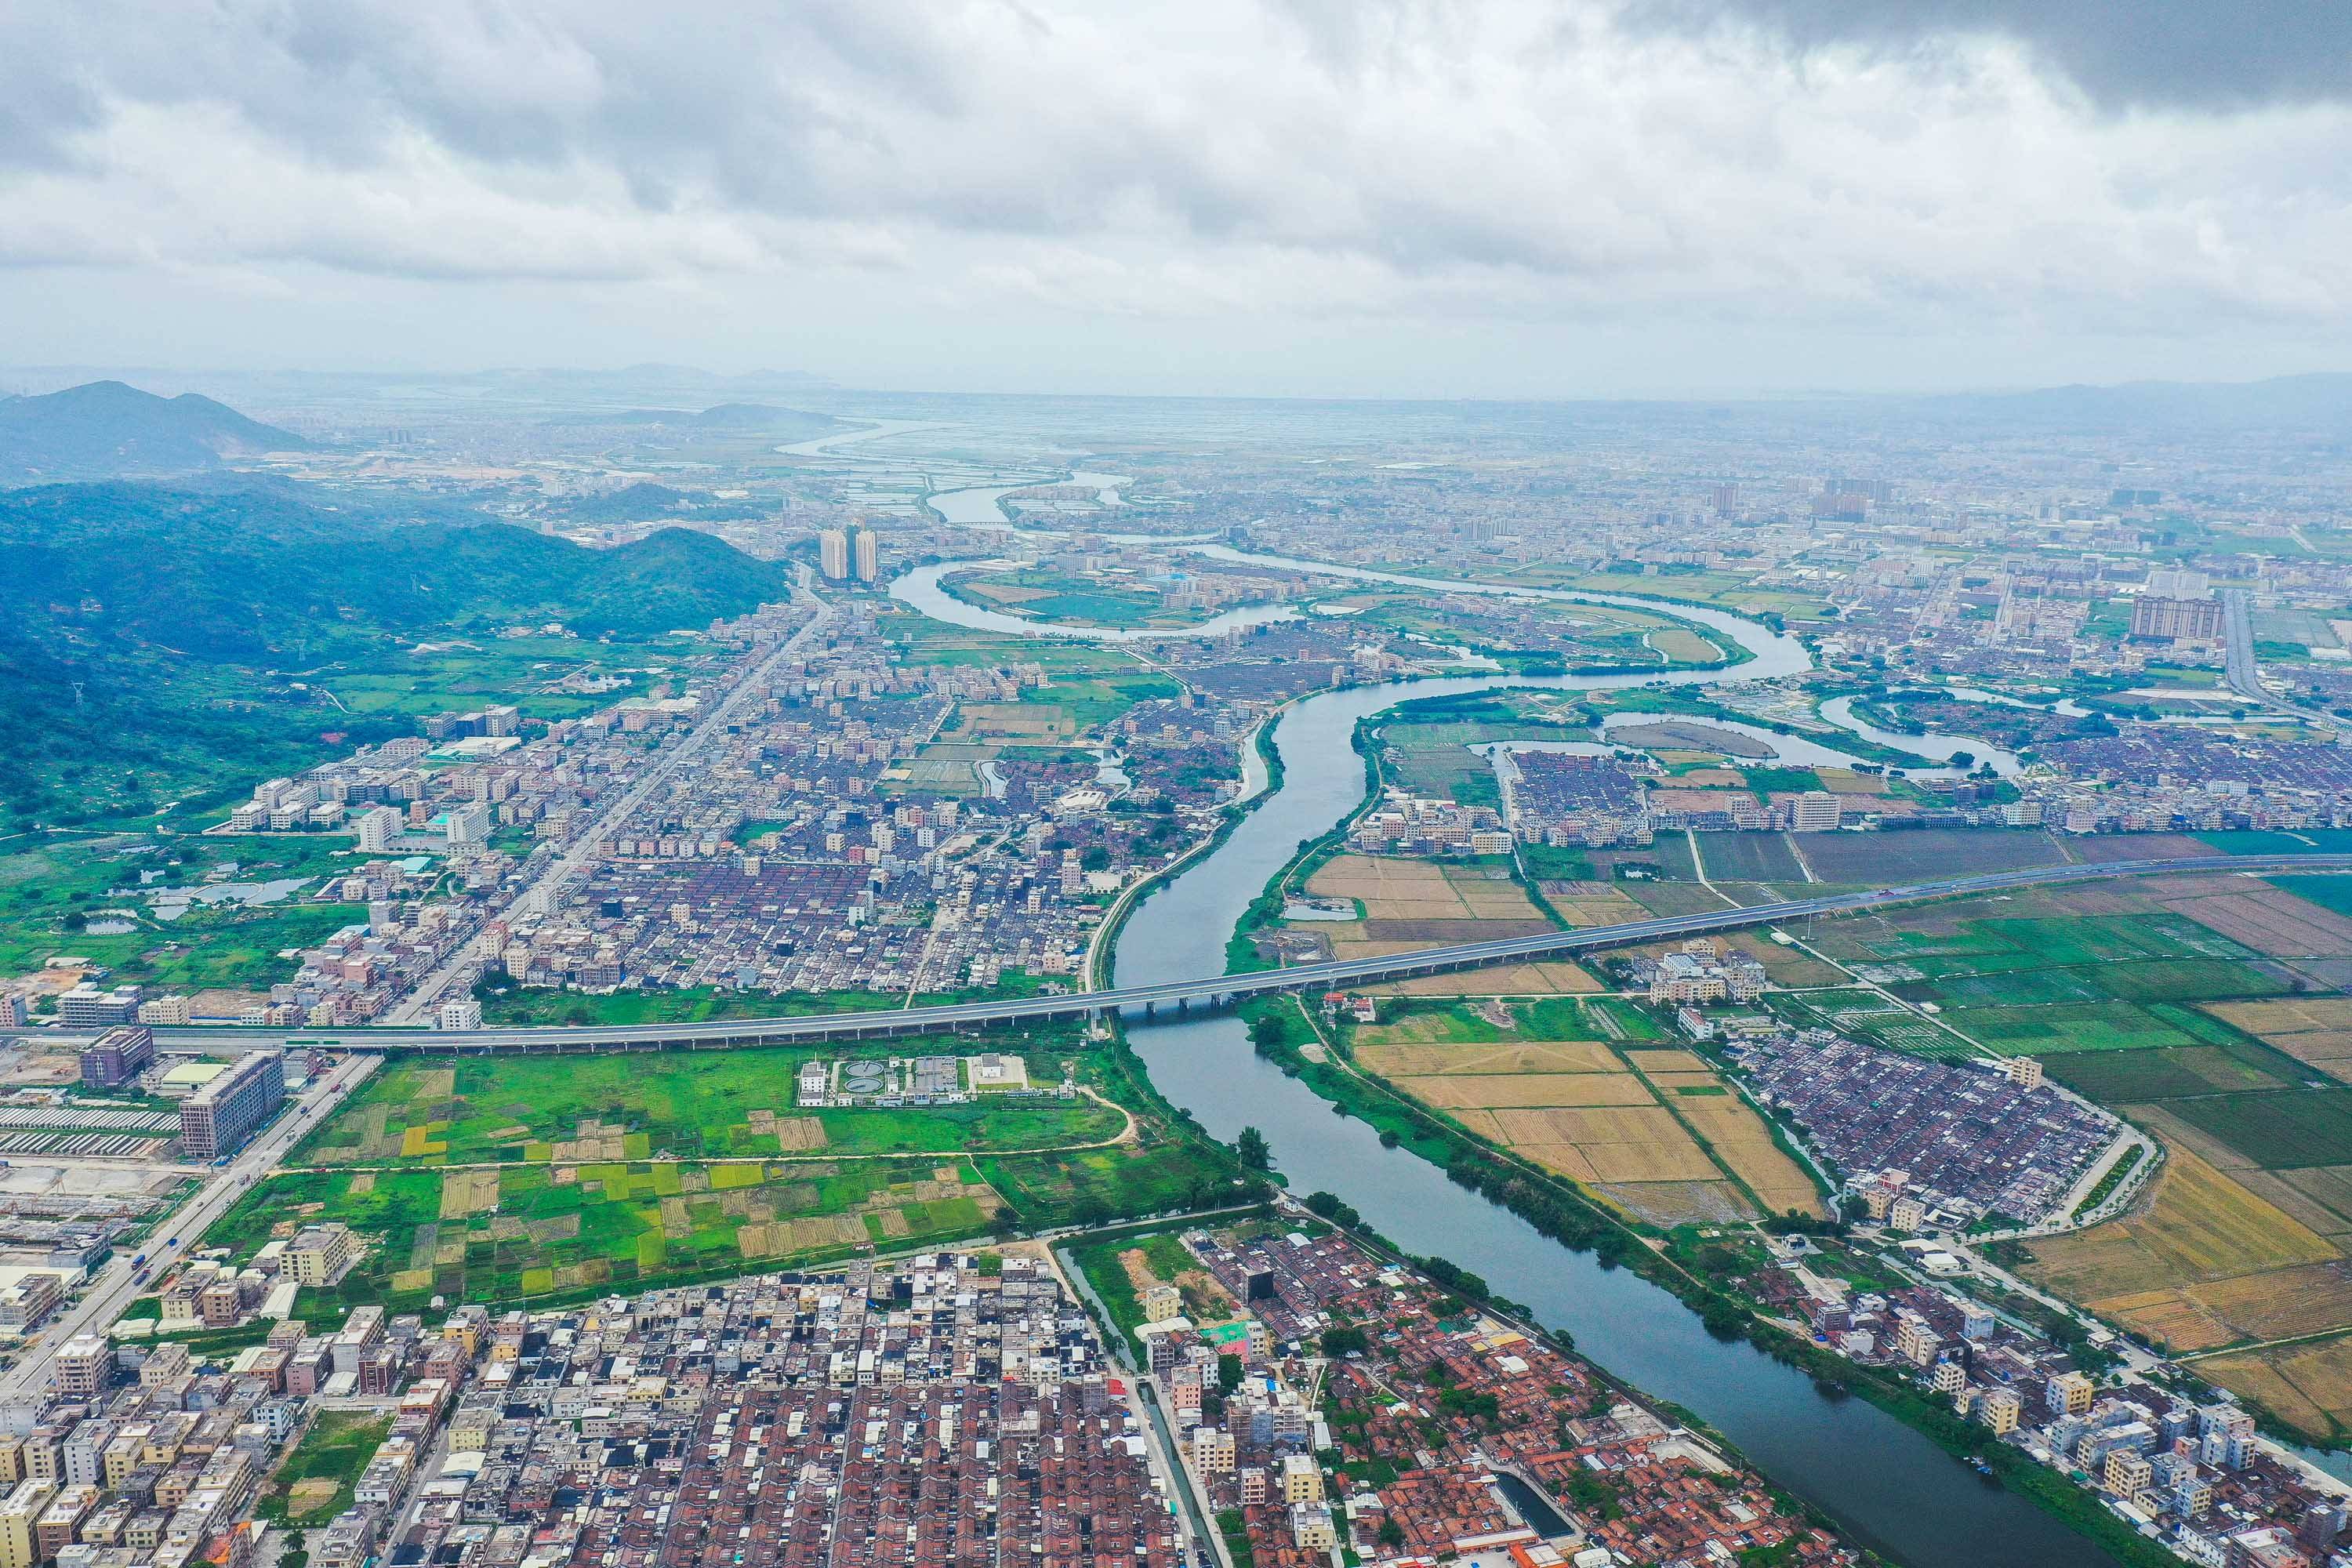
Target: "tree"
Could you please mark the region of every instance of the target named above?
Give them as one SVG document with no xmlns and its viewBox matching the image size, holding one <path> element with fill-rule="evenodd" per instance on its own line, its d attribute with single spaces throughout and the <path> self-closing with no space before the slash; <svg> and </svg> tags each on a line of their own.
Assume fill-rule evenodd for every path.
<svg viewBox="0 0 2352 1568">
<path fill-rule="evenodd" d="M 1366 1336 L 1360 1328 L 1349 1325 L 1339 1325 L 1324 1331 L 1320 1338 L 1320 1347 L 1324 1355 L 1335 1359 L 1363 1352 L 1367 1346 Z"/>
<path fill-rule="evenodd" d="M 1271 1167 L 1272 1160 L 1270 1149 L 1262 1132 L 1255 1127 L 1245 1126 L 1238 1134 L 1234 1144 L 1242 1165 L 1251 1170 L 1265 1171 Z"/>
<path fill-rule="evenodd" d="M 1248 1026 L 1248 1035 L 1255 1053 L 1263 1057 L 1273 1057 L 1286 1040 L 1287 1031 L 1285 1022 L 1278 1015 L 1268 1013 L 1252 1019 Z"/>
<path fill-rule="evenodd" d="M 1239 1355 L 1227 1352 L 1219 1354 L 1217 1363 L 1219 1392 L 1228 1396 L 1240 1387 L 1244 1375 L 1244 1363 Z"/>
<path fill-rule="evenodd" d="M 1403 1530 L 1395 1518 L 1384 1516 L 1376 1533 L 1380 1544 L 1386 1548 L 1392 1549 L 1400 1548 L 1405 1544 L 1406 1537 Z"/>
</svg>

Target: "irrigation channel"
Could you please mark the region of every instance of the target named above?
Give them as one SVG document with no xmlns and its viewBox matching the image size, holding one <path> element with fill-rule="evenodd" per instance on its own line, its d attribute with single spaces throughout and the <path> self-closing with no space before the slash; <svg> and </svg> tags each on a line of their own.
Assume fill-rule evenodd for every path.
<svg viewBox="0 0 2352 1568">
<path fill-rule="evenodd" d="M 1364 1121 L 1334 1115 L 1328 1104 L 1254 1053 L 1239 1017 L 1129 1018 L 1129 1035 L 1160 1091 L 1227 1142 L 1247 1124 L 1261 1129 L 1293 1191 L 1328 1190 L 1348 1201 L 1381 1233 L 1412 1253 L 1440 1255 L 1482 1276 L 1504 1297 L 1529 1305 L 1545 1325 L 1570 1332 L 1580 1353 L 1637 1387 L 1695 1412 L 1720 1431 L 1772 1480 L 1831 1515 L 1857 1542 L 1910 1568 L 2113 1568 L 2114 1559 L 2019 1495 L 1996 1489 L 1903 1423 L 1859 1398 L 1825 1399 L 1809 1377 L 1744 1343 L 1717 1342 L 1675 1296 L 1624 1269 L 1603 1269 L 1591 1256 L 1570 1251 L 1403 1149 L 1386 1150 Z M 1217 849 L 1144 900 L 1118 937 L 1114 984 L 1148 984 L 1222 971 L 1227 940 L 1252 900 L 1304 841 L 1325 833 L 1361 802 L 1364 768 L 1351 743 L 1357 721 L 1407 700 L 1526 687 L 1591 689 L 1660 681 L 1698 687 L 1796 674 L 1811 662 L 1798 640 L 1727 612 L 1600 594 L 1504 589 L 1283 560 L 1315 571 L 1459 592 L 1500 592 L 1638 607 L 1683 618 L 1736 641 L 1753 657 L 1722 669 L 1643 676 L 1438 679 L 1339 689 L 1286 709 L 1274 733 L 1283 778 Z M 915 607 L 968 626 L 971 606 L 950 600 L 929 574 L 901 578 L 892 592 Z"/>
</svg>

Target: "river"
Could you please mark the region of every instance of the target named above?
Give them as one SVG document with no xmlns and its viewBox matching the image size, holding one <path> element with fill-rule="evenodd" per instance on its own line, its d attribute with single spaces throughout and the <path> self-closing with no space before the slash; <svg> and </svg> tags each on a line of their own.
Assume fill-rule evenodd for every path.
<svg viewBox="0 0 2352 1568">
<path fill-rule="evenodd" d="M 1129 1035 L 1159 1089 L 1223 1141 L 1251 1124 L 1264 1132 L 1293 1191 L 1332 1191 L 1402 1247 L 1453 1259 L 1574 1339 L 1580 1352 L 1636 1387 L 1698 1413 L 1769 1478 L 1835 1519 L 1853 1541 L 1911 1568 L 2113 1568 L 2115 1560 L 2022 1499 L 1992 1487 L 1907 1426 L 1860 1399 L 1827 1400 L 1804 1375 L 1744 1343 L 1719 1342 L 1675 1297 L 1635 1275 L 1564 1248 L 1406 1151 L 1383 1149 L 1371 1127 L 1332 1108 L 1255 1053 L 1236 1016 L 1129 1019 Z M 1285 772 L 1219 847 L 1141 901 L 1118 936 L 1113 962 L 1116 984 L 1143 984 L 1222 971 L 1227 939 L 1259 890 L 1305 841 L 1327 831 L 1362 800 L 1363 765 L 1350 745 L 1357 721 L 1407 700 L 1526 687 L 1580 689 L 1641 684 L 1722 685 L 1801 672 L 1811 660 L 1798 640 L 1726 612 L 1609 595 L 1468 584 L 1208 548 L 1203 554 L 1439 589 L 1617 605 L 1665 613 L 1718 632 L 1751 657 L 1723 669 L 1656 676 L 1438 679 L 1341 689 L 1303 700 L 1283 712 L 1273 736 Z M 921 600 L 902 593 L 903 576 L 891 592 L 930 613 L 933 596 L 964 611 L 930 580 Z M 1887 743 L 1910 751 L 1920 737 L 1888 737 Z"/>
</svg>

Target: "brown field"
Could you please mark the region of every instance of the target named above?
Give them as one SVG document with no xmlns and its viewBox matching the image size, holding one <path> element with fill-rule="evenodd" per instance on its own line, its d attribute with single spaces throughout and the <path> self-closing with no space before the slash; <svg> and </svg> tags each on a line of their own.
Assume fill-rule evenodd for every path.
<svg viewBox="0 0 2352 1568">
<path fill-rule="evenodd" d="M 1706 1062 L 1691 1051 L 1676 1048 L 1634 1048 L 1623 1052 L 1628 1063 L 1645 1075 L 1659 1071 L 1685 1072 L 1707 1070 Z"/>
<path fill-rule="evenodd" d="M 1770 1132 L 1751 1107 L 1734 1097 L 1679 1100 L 1675 1108 L 1711 1147 L 1715 1155 L 1749 1189 L 1771 1214 L 1782 1214 L 1791 1209 L 1807 1214 L 1821 1213 L 1821 1198 L 1814 1182 L 1800 1164 L 1771 1140 Z"/>
<path fill-rule="evenodd" d="M 1310 893 L 1337 897 L 1376 898 L 1444 897 L 1445 879 L 1442 868 L 1431 861 L 1349 854 L 1335 857 L 1312 875 L 1306 887 Z"/>
<path fill-rule="evenodd" d="M 1660 1225 L 1742 1222 L 1750 1216 L 1750 1206 L 1732 1184 L 1718 1182 L 1654 1182 L 1636 1184 L 1599 1184 L 1596 1190 L 1619 1206 L 1639 1214 L 1644 1218 Z"/>
<path fill-rule="evenodd" d="M 2257 1401 L 2291 1426 L 2313 1436 L 2326 1438 L 2332 1429 L 2328 1412 L 2313 1402 L 2262 1353 L 2202 1358 L 2194 1364 L 2198 1374 L 2249 1400 Z"/>
<path fill-rule="evenodd" d="M 2186 1292 L 2189 1299 L 2247 1339 L 2263 1340 L 2292 1338 L 2352 1325 L 2352 1266 L 2340 1259 L 2200 1285 Z"/>
<path fill-rule="evenodd" d="M 1543 886 L 1547 900 L 1570 924 L 1579 928 L 1627 922 L 1645 918 L 1645 911 L 1612 883 L 1593 881 L 1547 882 Z"/>
<path fill-rule="evenodd" d="M 1465 970 L 1386 983 L 1368 988 L 1373 994 L 1414 996 L 1590 994 L 1607 989 L 1601 981 L 1574 963 L 1554 961 Z"/>
<path fill-rule="evenodd" d="M 1605 1045 L 1595 1042 L 1514 1042 L 1492 1044 L 1402 1043 L 1361 1043 L 1388 1026 L 1362 1030 L 1353 1054 L 1362 1068 L 1385 1077 L 1417 1077 L 1503 1074 L 1620 1073 L 1622 1064 Z"/>
<path fill-rule="evenodd" d="M 2107 1316 L 2126 1328 L 2141 1333 L 2178 1353 L 2225 1346 L 2238 1337 L 2220 1321 L 2169 1289 L 2110 1299 L 2103 1306 Z"/>
<path fill-rule="evenodd" d="M 1721 1171 L 1694 1143 L 1685 1148 L 1665 1147 L 1647 1142 L 1580 1144 L 1593 1170 L 1596 1183 L 1638 1184 L 1721 1181 Z"/>
<path fill-rule="evenodd" d="M 2326 1211 L 2329 1218 L 2325 1222 L 2305 1221 L 2325 1235 L 2337 1235 L 2352 1229 L 2352 1166 L 2339 1165 L 2301 1168 L 2278 1173 L 2280 1181 Z"/>
<path fill-rule="evenodd" d="M 1560 1075 L 1525 1075 L 1490 1074 L 1458 1077 L 1427 1077 L 1400 1079 L 1397 1086 L 1437 1109 L 1647 1106 L 1656 1103 L 1649 1089 L 1630 1073 L 1578 1073 Z"/>
<path fill-rule="evenodd" d="M 2334 1246 L 2192 1152 L 2175 1144 L 2147 1209 L 2080 1233 L 2032 1243 L 2036 1279 L 2095 1308 L 2105 1300 L 2330 1260 L 2341 1256 Z"/>
<path fill-rule="evenodd" d="M 2352 953 L 2352 921 L 2284 890 L 2236 879 L 2169 880 L 2169 885 L 2157 889 L 2164 907 L 2187 916 L 2266 955 L 2277 957 L 2341 957 Z"/>
<path fill-rule="evenodd" d="M 2169 1140 L 2169 1162 L 2144 1211 L 2081 1233 L 2033 1243 L 2032 1279 L 2103 1314 L 2186 1351 L 2209 1348 L 2234 1340 L 2289 1337 L 2352 1325 L 2352 1267 L 2332 1241 L 2187 1145 Z"/>
<path fill-rule="evenodd" d="M 2263 1040 L 2281 1051 L 2340 1080 L 2352 1081 L 2352 997 L 2308 997 L 2263 1001 L 2208 1003 L 2199 1005 L 2201 1010 Z"/>
<path fill-rule="evenodd" d="M 1416 946 L 1460 943 L 1503 938 L 1547 934 L 1556 928 L 1543 919 L 1479 918 L 1389 918 L 1375 916 L 1361 922 L 1365 937 L 1370 941 L 1405 942 Z"/>
</svg>

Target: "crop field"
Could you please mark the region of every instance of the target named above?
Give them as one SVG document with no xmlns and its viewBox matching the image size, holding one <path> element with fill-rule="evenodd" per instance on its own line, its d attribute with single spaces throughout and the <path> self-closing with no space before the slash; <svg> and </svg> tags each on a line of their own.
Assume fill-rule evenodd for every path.
<svg viewBox="0 0 2352 1568">
<path fill-rule="evenodd" d="M 2352 1428 L 2352 1340 L 2338 1338 L 2318 1343 L 2200 1359 L 2194 1365 L 2198 1373 L 2251 1400 L 2254 1400 L 2316 1442 L 2339 1443 L 2347 1428 Z"/>
<path fill-rule="evenodd" d="M 299 1165 L 451 1164 L 776 1155 L 795 1153 L 882 1154 L 1047 1148 L 1110 1139 L 1125 1125 L 1121 1113 L 1087 1099 L 927 1108 L 794 1110 L 794 1071 L 805 1060 L 838 1055 L 838 1050 L 764 1048 L 732 1051 L 464 1058 L 454 1067 L 403 1060 L 380 1072 L 331 1121 L 310 1136 L 289 1163 Z M 963 1042 L 894 1042 L 891 1055 L 958 1050 Z M 1060 1059 L 1042 1054 L 1031 1061 L 1033 1079 L 1052 1083 L 1061 1078 Z"/>
<path fill-rule="evenodd" d="M 2326 996 L 2259 1001 L 2205 1004 L 2201 1010 L 2313 1068 L 2340 1080 L 2352 1081 L 2352 998 Z"/>
<path fill-rule="evenodd" d="M 1463 1008 L 1416 1014 L 1396 1022 L 1356 1030 L 1351 1047 L 1355 1063 L 1468 1129 L 1598 1193 L 1625 1211 L 1661 1225 L 1751 1218 L 1762 1212 L 1819 1211 L 1813 1182 L 1775 1142 L 1767 1124 L 1696 1056 L 1679 1047 L 1613 1045 L 1601 1038 L 1511 1040 L 1487 1016 Z M 1579 1008 L 1565 1003 L 1540 1004 L 1555 1022 L 1580 1025 L 1596 1035 L 1605 1002 Z"/>
<path fill-rule="evenodd" d="M 1328 941 L 1335 958 L 1370 956 L 1420 946 L 1542 933 L 1558 928 L 1499 865 L 1447 865 L 1411 858 L 1346 854 L 1336 858 L 1309 877 L 1306 891 L 1318 896 L 1353 899 L 1364 912 L 1358 921 L 1303 922 L 1292 928 L 1309 930 Z M 1373 988 L 1380 994 L 1419 996 L 1573 994 L 1603 989 L 1587 970 L 1564 960 L 1496 966 L 1387 983 Z"/>
<path fill-rule="evenodd" d="M 2168 1101 L 2167 1111 L 2241 1152 L 2263 1168 L 2275 1170 L 2352 1163 L 2352 1089 L 2334 1088 L 2188 1098 Z"/>
<path fill-rule="evenodd" d="M 2280 1089 L 2289 1083 L 2265 1068 L 2258 1050 L 2251 1051 L 2225 1045 L 2165 1047 L 2136 1051 L 2075 1051 L 2044 1057 L 2045 1068 L 2069 1087 L 2103 1104 L 2119 1106 L 2191 1096 Z"/>
<path fill-rule="evenodd" d="M 1873 992 L 1859 988 L 1843 988 L 1801 994 L 1771 994 L 1766 1003 L 1773 1013 L 1797 1027 L 1821 1027 L 1911 1054 L 1948 1059 L 1973 1058 L 1980 1054 L 1951 1031 Z"/>
<path fill-rule="evenodd" d="M 597 1289 L 632 1289 L 667 1278 L 768 1262 L 802 1261 L 986 1233 L 1003 1201 L 966 1160 L 703 1165 L 643 1160 L 509 1168 L 487 1172 L 299 1173 L 273 1176 L 257 1186 L 204 1237 L 204 1246 L 229 1247 L 240 1257 L 307 1222 L 342 1220 L 367 1239 L 367 1254 L 331 1293 L 346 1304 L 379 1301 L 394 1312 L 417 1309 L 436 1294 L 453 1300 L 505 1300 Z"/>
<path fill-rule="evenodd" d="M 1759 833 L 1711 833 L 1697 836 L 1698 852 L 1709 879 L 1775 883 L 1802 884 L 1809 880 L 1785 835 Z"/>
<path fill-rule="evenodd" d="M 1804 857 L 1822 881 L 1842 884 L 1894 886 L 1954 876 L 2063 864 L 2066 858 L 2051 836 L 2039 830 L 1923 829 L 1867 834 L 1809 834 L 1802 847 Z"/>
<path fill-rule="evenodd" d="M 2175 1145 L 2144 1210 L 2080 1233 L 2032 1242 L 2031 1276 L 2037 1282 L 2134 1328 L 2169 1323 L 2181 1348 L 2207 1348 L 2252 1335 L 2252 1321 L 2235 1322 L 2227 1314 L 2262 1298 L 2263 1279 L 2275 1279 L 2312 1265 L 2336 1264 L 2343 1256 L 2336 1245 L 2188 1148 Z M 2352 1289 L 2338 1289 L 2325 1310 L 2304 1307 L 2304 1321 L 2323 1319 L 2318 1327 L 2352 1322 Z M 2228 1287 L 2209 1294 L 2206 1286 Z"/>
</svg>

